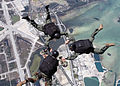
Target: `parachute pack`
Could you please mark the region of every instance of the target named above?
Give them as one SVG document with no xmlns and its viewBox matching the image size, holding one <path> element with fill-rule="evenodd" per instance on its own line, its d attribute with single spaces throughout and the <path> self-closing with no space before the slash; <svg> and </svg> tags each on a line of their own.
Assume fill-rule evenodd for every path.
<svg viewBox="0 0 120 86">
<path fill-rule="evenodd" d="M 75 49 L 74 49 L 76 53 L 80 53 L 80 54 L 84 53 L 88 53 L 87 54 L 91 52 L 93 52 L 94 49 L 93 46 L 92 42 L 88 39 L 84 39 L 86 40 L 79 40 L 73 43 L 74 46 L 75 44 Z"/>
<path fill-rule="evenodd" d="M 60 33 L 60 31 L 57 25 L 56 26 L 53 22 L 51 23 L 45 24 L 43 27 L 43 32 L 47 35 L 53 36 L 56 32 L 59 33 Z"/>
<path fill-rule="evenodd" d="M 41 72 L 42 72 L 51 77 L 57 70 L 58 62 L 58 60 L 57 59 L 52 57 L 53 56 L 47 56 L 43 61 L 41 65 L 40 64 L 40 68 Z"/>
</svg>

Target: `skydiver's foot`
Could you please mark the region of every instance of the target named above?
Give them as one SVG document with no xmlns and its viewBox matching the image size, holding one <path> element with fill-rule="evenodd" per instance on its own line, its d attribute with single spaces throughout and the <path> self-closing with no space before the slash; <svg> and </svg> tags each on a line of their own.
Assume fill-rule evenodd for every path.
<svg viewBox="0 0 120 86">
<path fill-rule="evenodd" d="M 106 46 L 111 47 L 111 46 L 115 46 L 115 44 L 113 43 L 107 43 Z"/>
<path fill-rule="evenodd" d="M 45 6 L 45 7 L 48 13 L 49 11 L 49 5 Z"/>
<path fill-rule="evenodd" d="M 99 28 L 98 29 L 98 30 L 102 30 L 103 28 L 103 24 L 100 24 Z"/>
<path fill-rule="evenodd" d="M 25 79 L 24 81 L 19 82 L 17 85 L 17 86 L 21 86 L 27 83 Z"/>
<path fill-rule="evenodd" d="M 38 75 L 40 73 L 37 72 L 33 75 Z"/>
<path fill-rule="evenodd" d="M 31 19 L 27 16 L 23 16 L 25 17 L 22 17 L 22 19 L 30 20 Z"/>
<path fill-rule="evenodd" d="M 36 82 L 36 79 L 30 78 L 27 79 L 27 80 L 32 83 Z"/>
</svg>

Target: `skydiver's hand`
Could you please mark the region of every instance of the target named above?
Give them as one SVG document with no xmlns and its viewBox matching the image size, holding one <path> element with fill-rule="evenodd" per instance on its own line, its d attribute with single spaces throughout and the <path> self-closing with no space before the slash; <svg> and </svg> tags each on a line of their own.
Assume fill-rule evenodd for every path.
<svg viewBox="0 0 120 86">
<path fill-rule="evenodd" d="M 50 50 L 51 53 L 53 51 L 51 47 Z"/>
<path fill-rule="evenodd" d="M 69 40 L 65 41 L 65 44 L 67 44 L 71 41 Z"/>
<path fill-rule="evenodd" d="M 100 24 L 99 28 L 97 29 L 102 30 L 103 28 L 103 24 Z"/>
<path fill-rule="evenodd" d="M 66 60 L 63 56 L 61 59 L 61 62 L 65 62 Z"/>
</svg>

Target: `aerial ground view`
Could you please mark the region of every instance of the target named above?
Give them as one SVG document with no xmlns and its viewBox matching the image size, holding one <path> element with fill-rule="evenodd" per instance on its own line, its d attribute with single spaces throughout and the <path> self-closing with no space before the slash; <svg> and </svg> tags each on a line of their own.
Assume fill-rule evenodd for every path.
<svg viewBox="0 0 120 86">
<path fill-rule="evenodd" d="M 0 0 L 0 86 L 120 86 L 120 42 L 120 0 Z"/>
</svg>

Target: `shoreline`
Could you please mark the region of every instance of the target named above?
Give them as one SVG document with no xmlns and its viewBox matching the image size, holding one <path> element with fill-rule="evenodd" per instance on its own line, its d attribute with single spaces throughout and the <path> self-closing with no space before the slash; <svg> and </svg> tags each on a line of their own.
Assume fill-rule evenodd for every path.
<svg viewBox="0 0 120 86">
<path fill-rule="evenodd" d="M 83 14 L 83 13 L 92 8 L 97 5 L 100 1 L 95 1 L 93 2 L 92 2 L 82 6 L 78 6 L 78 7 L 71 9 L 73 10 L 66 11 L 66 15 L 62 16 L 60 16 L 60 19 L 65 22 L 74 18 Z M 79 13 L 78 11 L 79 9 Z M 84 12 L 82 12 L 83 10 Z M 77 11 L 77 12 L 76 13 L 76 11 Z M 77 15 L 76 16 L 76 14 L 77 14 Z M 74 16 L 74 17 L 73 18 L 73 16 Z M 89 8 L 89 9 L 88 9 L 88 8 Z"/>
</svg>

